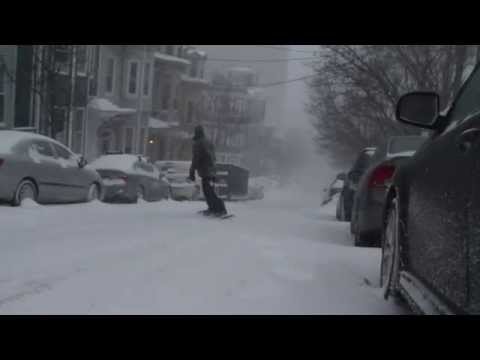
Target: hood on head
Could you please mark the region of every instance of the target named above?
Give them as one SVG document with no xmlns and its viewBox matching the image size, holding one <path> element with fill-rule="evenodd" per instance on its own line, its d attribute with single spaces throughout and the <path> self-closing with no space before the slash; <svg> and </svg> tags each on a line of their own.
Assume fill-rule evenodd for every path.
<svg viewBox="0 0 480 360">
<path fill-rule="evenodd" d="M 197 125 L 199 126 L 196 126 L 194 131 L 194 135 L 193 139 L 196 140 L 200 139 L 205 138 L 205 135 L 203 127 L 201 125 Z"/>
</svg>

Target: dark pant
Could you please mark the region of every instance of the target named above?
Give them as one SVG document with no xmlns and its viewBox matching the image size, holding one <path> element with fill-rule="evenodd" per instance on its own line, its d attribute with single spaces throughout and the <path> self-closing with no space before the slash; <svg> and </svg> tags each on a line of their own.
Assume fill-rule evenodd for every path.
<svg viewBox="0 0 480 360">
<path fill-rule="evenodd" d="M 216 195 L 215 190 L 213 184 L 213 179 L 209 178 L 202 178 L 202 184 L 203 192 L 207 203 L 209 211 L 216 213 L 226 213 L 226 209 L 223 200 Z"/>
</svg>

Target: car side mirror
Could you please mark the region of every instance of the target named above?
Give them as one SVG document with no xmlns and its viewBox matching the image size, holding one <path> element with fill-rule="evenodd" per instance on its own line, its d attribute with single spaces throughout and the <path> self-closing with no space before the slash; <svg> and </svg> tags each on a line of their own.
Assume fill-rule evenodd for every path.
<svg viewBox="0 0 480 360">
<path fill-rule="evenodd" d="M 401 97 L 397 104 L 396 113 L 396 119 L 400 122 L 419 127 L 429 129 L 434 129 L 439 116 L 440 102 L 439 95 L 433 92 L 412 92 Z"/>
<path fill-rule="evenodd" d="M 81 167 L 81 169 L 85 167 L 88 163 L 86 159 L 82 156 L 78 161 L 78 165 L 80 169 Z"/>
</svg>

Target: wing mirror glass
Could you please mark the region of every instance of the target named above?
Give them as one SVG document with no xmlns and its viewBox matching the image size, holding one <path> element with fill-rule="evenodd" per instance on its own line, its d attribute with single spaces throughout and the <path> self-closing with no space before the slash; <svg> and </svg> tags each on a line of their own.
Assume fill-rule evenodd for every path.
<svg viewBox="0 0 480 360">
<path fill-rule="evenodd" d="M 397 120 L 404 123 L 419 127 L 431 129 L 435 127 L 435 123 L 439 116 L 440 99 L 438 94 L 431 92 L 412 92 L 401 97 L 397 105 L 396 114 Z"/>
</svg>

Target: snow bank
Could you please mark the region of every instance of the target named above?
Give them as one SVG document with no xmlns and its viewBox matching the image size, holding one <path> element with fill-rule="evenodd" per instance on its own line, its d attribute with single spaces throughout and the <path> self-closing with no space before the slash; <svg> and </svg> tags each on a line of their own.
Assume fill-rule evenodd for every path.
<svg viewBox="0 0 480 360">
<path fill-rule="evenodd" d="M 181 64 L 185 65 L 189 65 L 190 63 L 190 61 L 177 57 L 165 54 L 158 52 L 156 52 L 154 56 L 155 56 L 155 59 L 164 61 L 169 62 Z"/>
<path fill-rule="evenodd" d="M 40 205 L 38 203 L 31 199 L 24 199 L 21 204 L 21 207 L 25 209 L 35 209 L 40 207 Z"/>
<path fill-rule="evenodd" d="M 153 118 L 149 118 L 149 127 L 153 129 L 162 129 L 169 128 L 170 126 L 168 122 Z"/>
<path fill-rule="evenodd" d="M 136 110 L 134 109 L 125 108 L 121 108 L 110 101 L 106 99 L 102 98 L 96 98 L 91 101 L 90 106 L 94 109 L 98 111 L 111 113 L 128 114 L 132 114 L 136 112 Z"/>
</svg>

